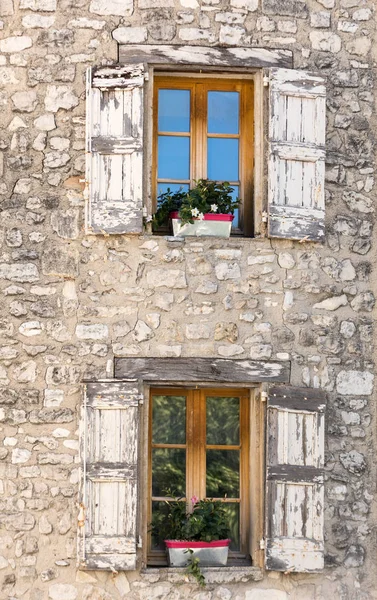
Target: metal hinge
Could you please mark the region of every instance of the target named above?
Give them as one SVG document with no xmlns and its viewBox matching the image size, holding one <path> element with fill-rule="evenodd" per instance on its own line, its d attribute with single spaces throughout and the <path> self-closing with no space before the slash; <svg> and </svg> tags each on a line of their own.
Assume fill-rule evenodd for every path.
<svg viewBox="0 0 377 600">
<path fill-rule="evenodd" d="M 270 83 L 270 79 L 268 75 L 264 75 L 263 78 L 263 83 L 264 87 L 268 87 Z"/>
<path fill-rule="evenodd" d="M 142 538 L 143 537 L 139 536 L 137 547 L 140 548 L 142 548 Z"/>
<path fill-rule="evenodd" d="M 268 213 L 267 211 L 263 211 L 262 214 L 262 221 L 263 223 L 267 223 L 268 219 Z"/>
<path fill-rule="evenodd" d="M 268 398 L 268 393 L 266 391 L 262 391 L 261 394 L 261 400 L 262 402 L 266 402 Z"/>
<path fill-rule="evenodd" d="M 265 540 L 263 537 L 259 542 L 260 551 L 261 550 L 265 550 Z"/>
</svg>

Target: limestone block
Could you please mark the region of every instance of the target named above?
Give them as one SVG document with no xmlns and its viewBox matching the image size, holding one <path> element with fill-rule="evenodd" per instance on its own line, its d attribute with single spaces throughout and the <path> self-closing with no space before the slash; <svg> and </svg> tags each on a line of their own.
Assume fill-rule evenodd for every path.
<svg viewBox="0 0 377 600">
<path fill-rule="evenodd" d="M 34 282 L 39 280 L 39 274 L 36 265 L 29 263 L 18 263 L 8 264 L 2 263 L 0 266 L 0 279 L 4 279 L 19 282 Z"/>
<path fill-rule="evenodd" d="M 355 474 L 359 474 L 365 471 L 366 467 L 366 464 L 364 455 L 355 450 L 345 453 L 340 453 L 340 461 L 344 468 L 350 472 Z"/>
<path fill-rule="evenodd" d="M 89 8 L 89 12 L 101 15 L 124 16 L 130 16 L 133 12 L 134 5 L 133 4 L 133 0 L 92 0 Z"/>
<path fill-rule="evenodd" d="M 179 31 L 179 38 L 184 41 L 198 41 L 203 40 L 210 41 L 214 41 L 214 34 L 209 30 L 192 27 L 193 28 L 181 28 Z"/>
<path fill-rule="evenodd" d="M 37 95 L 35 91 L 29 90 L 26 92 L 17 92 L 13 94 L 11 98 L 14 106 L 14 110 L 21 112 L 32 112 L 36 107 L 38 103 Z"/>
<path fill-rule="evenodd" d="M 35 361 L 29 360 L 31 361 L 26 361 L 15 367 L 13 371 L 13 376 L 18 382 L 23 383 L 28 383 L 36 381 L 37 371 L 37 366 Z"/>
<path fill-rule="evenodd" d="M 140 320 L 138 320 L 135 326 L 132 336 L 135 342 L 141 342 L 146 341 L 154 337 L 154 334 L 152 330 L 144 321 Z"/>
<path fill-rule="evenodd" d="M 264 13 L 269 14 L 283 16 L 292 16 L 298 18 L 306 18 L 308 14 L 308 10 L 306 2 L 301 0 L 284 0 L 284 3 L 280 0 L 262 0 L 262 8 Z"/>
<path fill-rule="evenodd" d="M 114 30 L 112 33 L 113 38 L 119 43 L 127 44 L 130 43 L 142 43 L 146 41 L 147 37 L 147 27 L 132 27 L 120 27 Z"/>
<path fill-rule="evenodd" d="M 319 28 L 327 28 L 331 26 L 331 14 L 328 12 L 324 11 L 320 11 L 318 12 L 314 12 L 310 14 L 310 24 L 312 27 Z"/>
<path fill-rule="evenodd" d="M 367 21 L 372 17 L 372 13 L 371 9 L 367 8 L 363 8 L 353 12 L 352 17 L 354 20 L 361 21 Z"/>
<path fill-rule="evenodd" d="M 241 354 L 244 352 L 244 348 L 242 346 L 235 344 L 228 344 L 230 345 L 223 346 L 219 346 L 218 349 L 218 353 L 219 355 L 227 358 Z"/>
<path fill-rule="evenodd" d="M 362 311 L 369 312 L 373 310 L 375 303 L 375 299 L 373 293 L 369 291 L 356 295 L 354 299 L 350 303 L 353 310 L 357 312 Z"/>
<path fill-rule="evenodd" d="M 78 97 L 73 92 L 70 87 L 62 85 L 60 86 L 50 85 L 47 89 L 47 93 L 45 97 L 45 107 L 47 111 L 52 112 L 56 112 L 61 108 L 65 110 L 69 110 L 74 107 L 78 105 L 79 101 Z"/>
<path fill-rule="evenodd" d="M 76 600 L 78 595 L 78 591 L 73 585 L 67 584 L 58 583 L 50 586 L 48 593 L 48 598 L 51 600 Z"/>
<path fill-rule="evenodd" d="M 351 212 L 355 211 L 367 214 L 374 212 L 374 204 L 372 199 L 362 194 L 351 191 L 345 191 L 342 196 L 343 199 Z"/>
<path fill-rule="evenodd" d="M 12 464 L 20 464 L 28 462 L 31 456 L 31 452 L 29 450 L 21 448 L 15 448 L 12 452 Z"/>
<path fill-rule="evenodd" d="M 374 375 L 368 371 L 361 371 L 351 370 L 347 371 L 343 370 L 339 372 L 336 380 L 337 390 L 338 393 L 344 395 L 354 395 L 358 396 L 363 395 L 368 395 L 372 393 L 373 389 Z"/>
<path fill-rule="evenodd" d="M 361 37 L 355 38 L 346 43 L 346 48 L 349 53 L 360 56 L 366 56 L 371 48 L 372 42 L 370 38 L 365 36 Z"/>
<path fill-rule="evenodd" d="M 225 44 L 237 46 L 243 43 L 243 39 L 245 35 L 245 30 L 242 26 L 234 25 L 233 26 L 224 24 L 225 25 L 221 25 L 220 30 L 219 39 L 221 44 Z"/>
<path fill-rule="evenodd" d="M 252 12 L 256 11 L 258 9 L 259 1 L 260 0 L 230 0 L 230 5 L 235 8 L 239 9 L 243 9 Z"/>
<path fill-rule="evenodd" d="M 315 31 L 311 31 L 309 35 L 312 46 L 314 50 L 317 50 L 334 53 L 335 54 L 341 51 L 341 40 L 340 36 L 334 33 L 330 32 Z"/>
<path fill-rule="evenodd" d="M 56 0 L 20 0 L 20 9 L 28 9 L 36 11 L 52 12 L 56 10 Z"/>
<path fill-rule="evenodd" d="M 14 53 L 21 52 L 26 49 L 31 47 L 33 43 L 31 38 L 28 36 L 12 36 L 7 38 L 0 40 L 0 52 L 7 53 Z"/>
<path fill-rule="evenodd" d="M 108 338 L 109 333 L 108 326 L 100 323 L 96 324 L 88 324 L 90 325 L 82 324 L 77 324 L 75 332 L 76 336 L 80 339 L 89 340 L 100 340 Z"/>
<path fill-rule="evenodd" d="M 130 591 L 130 585 L 128 581 L 127 577 L 125 573 L 121 572 L 122 573 L 118 573 L 113 579 L 113 582 L 116 588 L 121 596 L 122 597 L 129 593 Z"/>
<path fill-rule="evenodd" d="M 324 6 L 325 8 L 329 9 L 334 8 L 335 4 L 335 0 L 317 0 L 317 2 L 318 2 Z"/>
<path fill-rule="evenodd" d="M 0 86 L 13 85 L 19 83 L 19 81 L 16 76 L 16 73 L 14 69 L 9 67 L 0 67 Z"/>
<path fill-rule="evenodd" d="M 313 309 L 317 309 L 328 310 L 332 311 L 337 309 L 342 306 L 346 306 L 348 303 L 347 296 L 344 294 L 340 296 L 333 296 L 313 305 Z"/>
<path fill-rule="evenodd" d="M 45 275 L 55 275 L 65 277 L 76 277 L 78 274 L 78 255 L 76 250 L 63 246 L 57 246 L 51 247 L 42 254 L 42 270 Z"/>
<path fill-rule="evenodd" d="M 65 211 L 56 211 L 51 214 L 51 221 L 52 229 L 56 232 L 58 236 L 64 239 L 76 239 L 79 234 L 79 214 L 77 209 L 69 209 Z M 69 154 L 68 157 L 69 160 Z"/>
<path fill-rule="evenodd" d="M 186 278 L 184 271 L 180 270 L 156 269 L 152 269 L 147 274 L 147 284 L 151 287 L 185 288 L 187 287 L 187 283 Z"/>
<path fill-rule="evenodd" d="M 31 14 L 24 16 L 22 20 L 22 24 L 25 29 L 38 28 L 47 29 L 53 26 L 55 20 L 55 16 L 45 16 L 38 14 Z"/>
<path fill-rule="evenodd" d="M 192 323 L 186 325 L 185 332 L 187 339 L 195 340 L 204 339 L 209 339 L 210 335 L 210 327 L 207 325 L 199 323 Z"/>
<path fill-rule="evenodd" d="M 181 345 L 166 345 L 162 344 L 157 346 L 157 351 L 159 356 L 164 357 L 177 357 L 181 356 L 181 352 L 182 348 Z"/>
<path fill-rule="evenodd" d="M 252 344 L 250 348 L 250 358 L 257 360 L 265 359 L 269 359 L 271 357 L 272 353 L 272 346 L 267 344 Z"/>
<path fill-rule="evenodd" d="M 46 168 L 56 168 L 64 166 L 68 163 L 70 159 L 70 155 L 67 153 L 57 151 L 53 151 L 46 154 L 43 162 Z"/>
<path fill-rule="evenodd" d="M 0 4 L 0 16 L 10 16 L 14 14 L 14 9 L 13 0 L 2 0 Z"/>
<path fill-rule="evenodd" d="M 215 267 L 216 276 L 218 280 L 240 279 L 241 275 L 240 268 L 238 263 L 233 263 L 221 262 L 223 263 L 218 263 Z"/>
</svg>

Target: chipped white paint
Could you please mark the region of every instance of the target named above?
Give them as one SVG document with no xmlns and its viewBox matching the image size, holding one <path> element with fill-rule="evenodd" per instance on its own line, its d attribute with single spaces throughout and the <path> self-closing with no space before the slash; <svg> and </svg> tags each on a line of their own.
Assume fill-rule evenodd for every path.
<svg viewBox="0 0 377 600">
<path fill-rule="evenodd" d="M 270 236 L 294 239 L 307 239 L 313 241 L 322 241 L 324 237 L 325 115 L 325 88 L 323 79 L 305 72 L 286 69 L 271 69 L 270 74 L 269 164 L 269 213 L 268 228 Z"/>
<path fill-rule="evenodd" d="M 87 162 L 86 178 L 88 202 L 86 223 L 87 231 L 93 233 L 142 233 L 142 157 L 143 135 L 143 94 L 144 74 L 143 65 L 124 65 L 118 68 L 104 67 L 93 71 L 89 68 L 87 76 Z"/>
<path fill-rule="evenodd" d="M 78 557 L 79 565 L 94 569 L 104 569 L 127 570 L 136 568 L 136 537 L 138 434 L 138 410 L 139 402 L 142 398 L 135 381 L 106 381 L 86 384 L 86 389 L 82 423 L 80 448 L 83 464 L 83 471 L 81 517 L 79 524 L 79 546 Z"/>
<path fill-rule="evenodd" d="M 146 62 L 151 64 L 196 65 L 246 67 L 289 67 L 293 66 L 292 52 L 287 50 L 279 49 L 253 48 L 242 47 L 236 48 L 219 48 L 200 46 L 154 45 L 127 45 L 120 46 L 119 57 L 121 63 Z"/>
<path fill-rule="evenodd" d="M 323 522 L 324 508 L 324 423 L 325 397 L 322 391 L 297 388 L 281 387 L 270 390 L 268 401 L 267 445 L 266 544 L 266 569 L 300 572 L 314 572 L 322 569 L 324 564 Z"/>
</svg>

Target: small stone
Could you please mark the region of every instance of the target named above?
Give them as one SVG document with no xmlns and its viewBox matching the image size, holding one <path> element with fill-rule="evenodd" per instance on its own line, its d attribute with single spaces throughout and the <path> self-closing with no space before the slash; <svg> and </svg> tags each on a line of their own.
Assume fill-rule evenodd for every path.
<svg viewBox="0 0 377 600">
<path fill-rule="evenodd" d="M 355 474 L 359 474 L 365 471 L 366 467 L 366 464 L 364 455 L 355 450 L 353 450 L 347 453 L 340 453 L 340 461 L 344 468 L 350 472 Z"/>
<path fill-rule="evenodd" d="M 32 112 L 36 107 L 38 103 L 38 100 L 36 92 L 32 90 L 28 90 L 27 92 L 20 91 L 13 94 L 11 98 L 14 105 L 14 110 L 22 112 Z"/>
<path fill-rule="evenodd" d="M 355 297 L 350 303 L 353 310 L 357 312 L 362 311 L 369 312 L 373 310 L 375 303 L 375 299 L 373 293 L 368 291 L 357 295 Z"/>
<path fill-rule="evenodd" d="M 283 252 L 278 254 L 278 263 L 280 267 L 286 269 L 290 269 L 294 268 L 295 264 L 296 264 L 294 258 L 291 253 Z"/>
<path fill-rule="evenodd" d="M 250 591 L 246 591 L 245 600 L 288 600 L 288 596 L 286 592 L 281 590 L 273 589 L 255 589 Z"/>
<path fill-rule="evenodd" d="M 35 381 L 37 375 L 36 362 L 31 360 L 22 363 L 14 368 L 13 372 L 13 376 L 18 382 L 23 383 L 31 383 Z"/>
<path fill-rule="evenodd" d="M 20 9 L 28 9 L 38 11 L 52 12 L 56 10 L 56 0 L 20 0 Z"/>
<path fill-rule="evenodd" d="M 308 10 L 306 1 L 300 0 L 284 0 L 284 3 L 280 0 L 262 0 L 262 9 L 264 13 L 274 15 L 288 16 L 292 16 L 298 18 L 306 18 L 308 14 Z"/>
<path fill-rule="evenodd" d="M 56 128 L 55 120 L 54 115 L 50 113 L 47 113 L 43 115 L 34 120 L 34 124 L 35 128 L 41 131 L 45 131 L 46 132 L 51 131 Z"/>
<path fill-rule="evenodd" d="M 30 14 L 22 17 L 22 24 L 25 29 L 34 28 L 42 28 L 47 29 L 53 26 L 56 17 L 50 16 L 43 16 L 39 14 L 37 15 Z"/>
<path fill-rule="evenodd" d="M 346 568 L 360 567 L 364 564 L 365 556 L 365 549 L 360 544 L 352 545 L 347 549 L 345 559 L 343 563 Z"/>
<path fill-rule="evenodd" d="M 130 27 L 120 27 L 114 30 L 112 33 L 113 38 L 119 43 L 125 44 L 136 43 L 142 43 L 146 41 L 147 37 L 147 27 Z"/>
<path fill-rule="evenodd" d="M 326 299 L 319 303 L 314 304 L 313 307 L 315 309 L 328 310 L 332 311 L 336 310 L 340 307 L 348 304 L 347 296 L 344 294 L 340 296 L 334 296 Z"/>
<path fill-rule="evenodd" d="M 19 328 L 19 332 L 23 335 L 27 337 L 31 337 L 36 335 L 40 335 L 42 332 L 42 326 L 40 322 L 38 321 L 28 321 L 30 322 L 25 322 L 21 324 Z"/>
<path fill-rule="evenodd" d="M 197 324 L 191 323 L 193 324 L 187 324 L 186 327 L 185 332 L 187 339 L 195 340 L 204 339 L 210 339 L 210 326 L 203 324 Z"/>
<path fill-rule="evenodd" d="M 220 280 L 239 279 L 241 278 L 240 268 L 238 263 L 232 263 L 222 262 L 215 266 L 216 277 Z"/>
<path fill-rule="evenodd" d="M 340 332 L 345 339 L 350 339 L 354 334 L 356 330 L 356 327 L 353 321 L 342 321 L 341 324 L 340 328 Z"/>
<path fill-rule="evenodd" d="M 314 12 L 310 14 L 310 24 L 312 27 L 319 28 L 326 28 L 330 27 L 331 23 L 331 15 L 329 12 L 321 11 L 319 12 Z"/>
<path fill-rule="evenodd" d="M 12 464 L 20 464 L 28 462 L 31 456 L 31 452 L 29 450 L 20 448 L 15 448 L 17 449 L 12 450 Z"/>
<path fill-rule="evenodd" d="M 58 577 L 58 574 L 56 570 L 50 568 L 46 570 L 45 570 L 40 573 L 40 577 L 41 581 L 45 582 L 50 581 Z"/>
<path fill-rule="evenodd" d="M 244 348 L 242 346 L 234 344 L 229 344 L 231 345 L 223 346 L 219 346 L 218 349 L 218 353 L 220 356 L 227 357 L 227 358 L 241 354 L 244 352 Z"/>
<path fill-rule="evenodd" d="M 184 271 L 179 270 L 161 269 L 154 269 L 147 273 L 147 285 L 153 288 L 159 287 L 178 288 L 178 289 L 187 287 L 187 283 L 186 278 Z"/>
<path fill-rule="evenodd" d="M 8 567 L 9 564 L 8 561 L 4 556 L 0 556 L 0 570 L 1 570 Z"/>
<path fill-rule="evenodd" d="M 68 110 L 78 105 L 79 101 L 78 97 L 76 96 L 68 86 L 60 86 L 50 85 L 47 89 L 47 93 L 45 99 L 45 107 L 47 111 L 53 112 L 57 112 L 61 108 L 65 110 Z"/>
<path fill-rule="evenodd" d="M 250 358 L 253 359 L 257 360 L 268 359 L 271 357 L 272 353 L 272 347 L 271 345 L 263 344 L 253 344 L 250 348 Z"/>
<path fill-rule="evenodd" d="M 132 336 L 135 342 L 141 342 L 146 341 L 150 339 L 155 335 L 152 330 L 144 321 L 140 320 L 136 323 Z"/>
</svg>

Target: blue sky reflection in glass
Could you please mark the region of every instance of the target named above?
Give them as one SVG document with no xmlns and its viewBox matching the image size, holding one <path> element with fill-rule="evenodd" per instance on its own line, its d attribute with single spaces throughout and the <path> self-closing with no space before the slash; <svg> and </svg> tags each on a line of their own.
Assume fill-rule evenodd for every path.
<svg viewBox="0 0 377 600">
<path fill-rule="evenodd" d="M 239 134 L 239 92 L 215 91 L 210 91 L 208 94 L 208 133 L 221 134 Z"/>
</svg>

